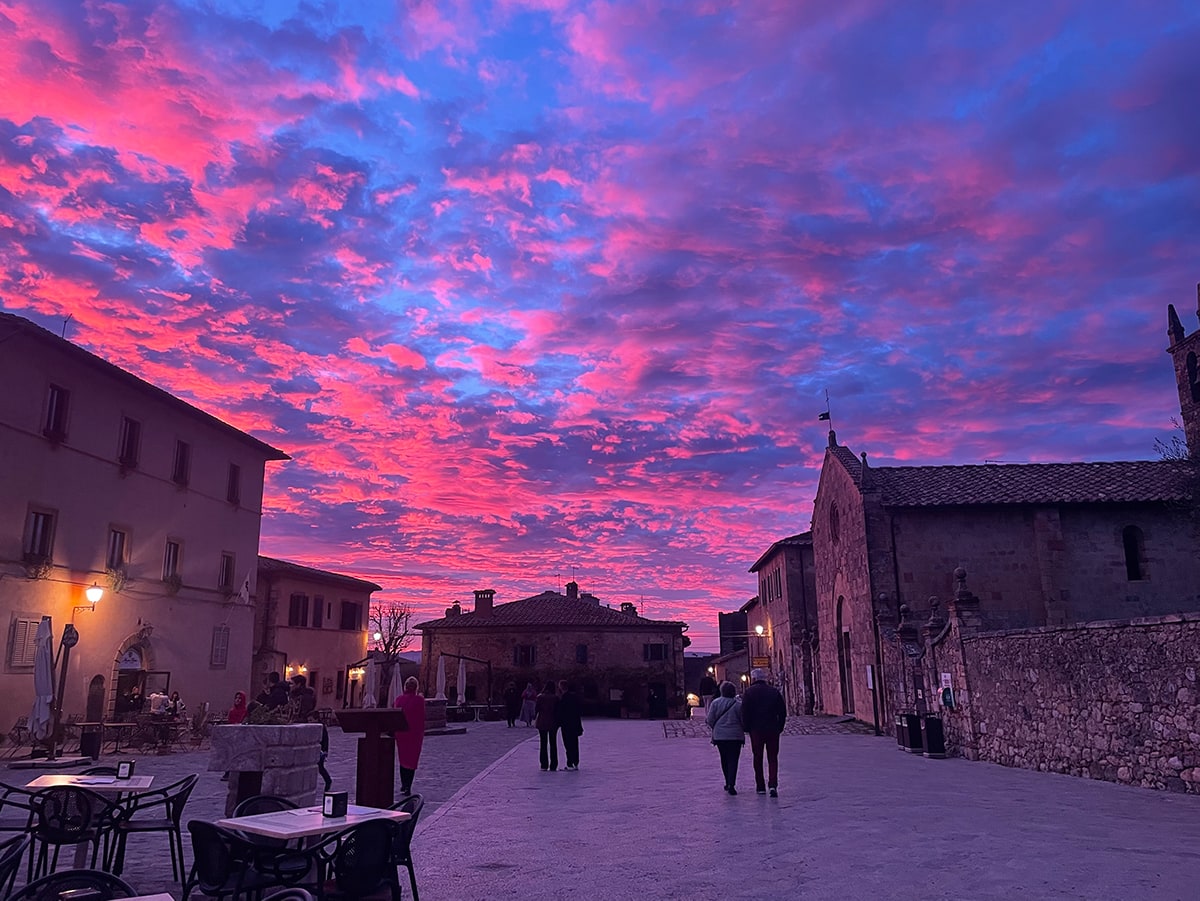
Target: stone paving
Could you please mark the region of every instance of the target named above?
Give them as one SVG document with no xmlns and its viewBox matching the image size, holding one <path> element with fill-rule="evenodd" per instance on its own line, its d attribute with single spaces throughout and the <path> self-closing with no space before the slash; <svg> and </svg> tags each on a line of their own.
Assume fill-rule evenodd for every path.
<svg viewBox="0 0 1200 901">
<path fill-rule="evenodd" d="M 827 716 L 791 716 L 785 722 L 784 735 L 852 734 L 859 735 L 874 735 L 873 728 L 850 718 Z M 666 738 L 698 738 L 709 739 L 710 733 L 702 715 L 703 708 L 694 708 L 692 717 L 687 720 L 668 720 L 661 723 Z"/>
<path fill-rule="evenodd" d="M 538 769 L 536 732 L 499 723 L 468 724 L 466 735 L 428 737 L 415 787 L 428 799 L 413 845 L 422 901 L 581 899 L 839 899 L 1086 899 L 1090 901 L 1194 901 L 1200 897 L 1200 798 L 959 760 L 929 760 L 897 752 L 894 740 L 821 718 L 782 738 L 780 798 L 755 795 L 748 750 L 743 754 L 738 797 L 725 795 L 715 749 L 706 741 L 669 740 L 662 721 L 587 720 L 581 746 L 581 771 L 548 773 Z M 185 818 L 220 818 L 226 785 L 207 768 L 207 751 L 139 759 L 137 772 L 154 773 L 159 785 L 194 771 L 202 776 Z M 159 835 L 132 838 L 125 878 L 140 891 L 181 893 L 170 880 L 166 839 Z M 353 788 L 353 737 L 332 729 L 332 770 L 337 786 Z M 7 771 L 7 781 L 23 784 L 25 772 Z M 690 728 L 677 737 L 704 737 Z"/>
</svg>

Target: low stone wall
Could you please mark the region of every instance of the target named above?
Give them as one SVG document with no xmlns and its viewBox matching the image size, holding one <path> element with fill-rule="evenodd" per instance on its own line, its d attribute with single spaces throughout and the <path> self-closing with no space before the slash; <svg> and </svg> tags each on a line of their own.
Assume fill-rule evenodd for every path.
<svg viewBox="0 0 1200 901">
<path fill-rule="evenodd" d="M 255 793 L 285 797 L 300 806 L 312 806 L 317 799 L 318 769 L 322 728 L 320 724 L 272 725 L 254 725 L 238 724 L 213 727 L 209 770 L 228 772 L 229 793 L 226 804 L 226 816 L 231 815 L 236 803 Z"/>
<path fill-rule="evenodd" d="M 1004 764 L 1180 792 L 1200 793 L 1200 696 L 1196 673 L 1200 662 L 1200 613 L 1132 620 L 1096 622 L 1072 626 L 961 635 L 961 662 L 969 692 L 962 693 L 963 709 L 947 715 L 949 722 L 966 726 L 969 735 L 954 736 L 965 755 Z"/>
</svg>

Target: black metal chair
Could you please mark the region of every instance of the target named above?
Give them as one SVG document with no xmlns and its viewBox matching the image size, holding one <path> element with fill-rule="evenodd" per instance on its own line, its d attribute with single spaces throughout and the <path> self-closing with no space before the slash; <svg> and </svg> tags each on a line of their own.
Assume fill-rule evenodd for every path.
<svg viewBox="0 0 1200 901">
<path fill-rule="evenodd" d="M 108 862 L 113 873 L 120 875 L 123 870 L 127 841 L 130 834 L 164 832 L 168 835 L 173 878 L 182 884 L 186 873 L 181 822 L 183 811 L 199 777 L 194 774 L 162 789 L 134 794 L 113 807 L 111 832 L 114 840 Z"/>
<path fill-rule="evenodd" d="M 316 848 L 322 859 L 324 876 L 317 885 L 318 897 L 322 899 L 359 899 L 376 894 L 385 888 L 389 889 L 393 901 L 402 901 L 402 891 L 398 876 L 398 870 L 393 861 L 393 849 L 397 824 L 388 820 L 371 820 L 349 828 L 328 839 Z"/>
<path fill-rule="evenodd" d="M 63 845 L 92 844 L 91 867 L 95 867 L 111 803 L 100 795 L 87 789 L 73 786 L 57 786 L 35 792 L 31 798 L 32 822 L 29 832 L 31 840 L 27 880 L 32 881 L 57 868 L 59 852 Z"/>
<path fill-rule="evenodd" d="M 313 894 L 303 888 L 293 887 L 266 896 L 266 901 L 315 901 Z"/>
<path fill-rule="evenodd" d="M 286 798 L 270 795 L 256 795 L 245 799 L 236 806 L 233 816 L 240 817 L 296 809 L 298 805 Z M 302 839 L 294 842 L 250 833 L 239 833 L 249 843 L 268 848 L 302 848 L 304 843 Z"/>
<path fill-rule="evenodd" d="M 0 897 L 8 898 L 13 885 L 25 851 L 29 844 L 29 836 L 19 835 L 0 842 Z"/>
<path fill-rule="evenodd" d="M 410 813 L 410 819 L 396 824 L 396 836 L 393 848 L 393 854 L 398 876 L 400 866 L 407 868 L 412 889 L 413 901 L 419 901 L 417 885 L 411 851 L 411 844 L 418 818 L 423 807 L 423 795 L 414 794 L 395 804 L 390 809 Z"/>
<path fill-rule="evenodd" d="M 193 868 L 183 884 L 183 901 L 187 901 L 193 889 L 213 899 L 229 898 L 233 901 L 244 897 L 261 898 L 263 891 L 271 885 L 251 864 L 257 850 L 234 832 L 204 821 L 192 820 L 187 825 L 192 840 Z"/>
<path fill-rule="evenodd" d="M 89 889 L 97 892 L 101 901 L 136 897 L 137 891 L 116 876 L 100 870 L 81 869 L 72 871 L 56 872 L 28 884 L 9 897 L 7 901 L 59 901 L 61 893 L 72 890 Z"/>
<path fill-rule="evenodd" d="M 13 832 L 25 834 L 29 831 L 32 820 L 32 798 L 34 793 L 26 789 L 6 784 L 0 782 L 0 833 L 6 833 Z"/>
</svg>

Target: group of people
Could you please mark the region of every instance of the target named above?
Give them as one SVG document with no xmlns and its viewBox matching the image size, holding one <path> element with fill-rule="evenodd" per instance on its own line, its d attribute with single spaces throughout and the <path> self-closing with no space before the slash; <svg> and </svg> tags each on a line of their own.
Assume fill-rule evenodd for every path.
<svg viewBox="0 0 1200 901">
<path fill-rule="evenodd" d="M 740 754 L 748 734 L 750 738 L 757 793 L 777 797 L 779 738 L 783 731 L 786 718 L 786 707 L 782 694 L 768 682 L 766 671 L 755 668 L 751 674 L 751 683 L 739 699 L 734 684 L 727 681 L 720 683 L 718 696 L 708 705 L 706 719 L 712 735 L 712 742 L 718 749 L 725 783 L 724 790 L 731 795 L 737 795 L 736 783 Z M 766 772 L 764 778 L 764 753 L 766 758 Z"/>
</svg>

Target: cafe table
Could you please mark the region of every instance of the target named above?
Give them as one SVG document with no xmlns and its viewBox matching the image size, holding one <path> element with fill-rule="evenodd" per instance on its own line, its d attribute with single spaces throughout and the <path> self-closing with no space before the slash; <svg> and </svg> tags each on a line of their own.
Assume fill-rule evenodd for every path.
<svg viewBox="0 0 1200 901">
<path fill-rule="evenodd" d="M 44 774 L 27 783 L 25 789 L 33 791 L 66 786 L 84 788 L 102 795 L 119 796 L 124 793 L 144 791 L 151 789 L 155 777 L 150 775 L 132 776 L 126 779 L 119 779 L 114 776 L 74 774 Z M 87 854 L 89 843 L 76 844 L 74 863 L 76 868 L 87 867 Z"/>
<path fill-rule="evenodd" d="M 299 808 L 218 820 L 215 825 L 225 828 L 277 839 L 292 840 L 338 832 L 356 825 L 373 820 L 389 820 L 399 822 L 410 819 L 411 815 L 407 812 L 348 804 L 346 817 L 326 817 L 320 807 Z"/>
</svg>

